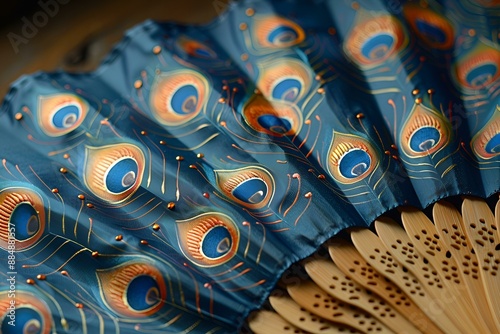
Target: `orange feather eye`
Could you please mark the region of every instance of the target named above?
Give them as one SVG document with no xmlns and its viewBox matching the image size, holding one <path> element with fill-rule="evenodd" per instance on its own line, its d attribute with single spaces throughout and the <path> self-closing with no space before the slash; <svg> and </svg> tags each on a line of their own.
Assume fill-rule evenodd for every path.
<svg viewBox="0 0 500 334">
<path fill-rule="evenodd" d="M 395 17 L 388 15 L 382 15 L 368 20 L 357 22 L 347 39 L 344 45 L 347 55 L 357 63 L 363 66 L 375 66 L 379 65 L 398 53 L 407 43 L 407 38 L 404 30 L 401 24 Z"/>
<path fill-rule="evenodd" d="M 284 48 L 296 45 L 302 42 L 305 38 L 305 34 L 302 28 L 297 24 L 290 20 L 276 16 L 266 16 L 264 17 L 255 17 L 255 23 L 253 31 L 254 36 L 257 42 L 261 47 L 276 48 Z"/>
<path fill-rule="evenodd" d="M 410 157 L 420 157 L 435 153 L 446 145 L 449 141 L 449 123 L 440 115 L 421 104 L 416 104 L 401 130 L 401 147 L 406 154 Z"/>
<path fill-rule="evenodd" d="M 45 226 L 45 218 L 43 201 L 40 195 L 33 191 L 27 188 L 11 187 L 0 191 L 0 247 L 4 249 L 8 249 L 11 232 L 15 235 L 15 249 L 20 250 L 25 249 L 33 245 L 40 239 L 44 232 Z"/>
<path fill-rule="evenodd" d="M 217 55 L 212 49 L 205 45 L 201 43 L 186 36 L 181 36 L 176 41 L 178 46 L 187 54 L 192 57 L 207 59 L 216 59 Z"/>
<path fill-rule="evenodd" d="M 251 128 L 258 132 L 278 137 L 294 135 L 299 132 L 302 125 L 302 115 L 295 105 L 284 101 L 277 101 L 275 100 L 269 101 L 261 95 L 255 95 L 243 106 L 243 115 L 246 122 Z"/>
<path fill-rule="evenodd" d="M 113 311 L 118 314 L 125 317 L 145 317 L 153 314 L 163 307 L 166 296 L 166 289 L 164 280 L 160 271 L 154 266 L 148 262 L 133 261 L 108 269 L 97 270 L 96 274 L 99 282 L 100 292 L 106 305 Z"/>
<path fill-rule="evenodd" d="M 328 169 L 331 175 L 339 182 L 345 184 L 349 184 L 357 182 L 363 179 L 371 173 L 378 165 L 376 152 L 368 141 L 358 136 L 339 133 L 335 132 L 333 140 L 328 153 Z"/>
<path fill-rule="evenodd" d="M 486 160 L 498 156 L 500 153 L 500 118 L 498 115 L 498 110 L 496 110 L 494 114 L 485 126 L 476 134 L 472 140 L 472 147 L 475 154 L 479 157 Z"/>
<path fill-rule="evenodd" d="M 117 203 L 123 201 L 134 193 L 139 187 L 141 183 L 144 169 L 145 161 L 144 155 L 140 149 L 135 145 L 124 143 L 104 146 L 100 147 L 86 147 L 86 160 L 84 170 L 84 181 L 87 186 L 94 194 L 102 199 L 112 203 Z"/>
<path fill-rule="evenodd" d="M 459 59 L 456 64 L 456 76 L 460 85 L 463 87 L 470 89 L 478 89 L 483 88 L 495 82 L 500 78 L 500 51 L 497 46 L 487 44 L 480 41 L 473 49 Z"/>
<path fill-rule="evenodd" d="M 175 126 L 183 124 L 191 120 L 197 116 L 205 106 L 209 95 L 209 85 L 207 79 L 199 73 L 192 70 L 184 69 L 178 71 L 161 73 L 156 77 L 151 91 L 150 100 L 151 109 L 153 114 L 160 123 L 170 126 Z"/>
<path fill-rule="evenodd" d="M 305 67 L 304 63 L 296 59 L 290 58 L 280 58 L 280 59 L 259 65 L 260 72 L 257 84 L 259 89 L 265 97 L 280 100 L 291 102 L 295 102 L 301 98 L 310 88 L 312 79 L 312 75 L 309 70 Z"/>
<path fill-rule="evenodd" d="M 88 103 L 76 95 L 67 93 L 63 93 L 52 95 L 39 97 L 37 115 L 39 125 L 43 132 L 49 136 L 55 137 L 66 134 L 76 129 L 83 121 L 89 109 Z"/>
<path fill-rule="evenodd" d="M 207 213 L 188 219 L 177 222 L 178 240 L 181 250 L 186 257 L 192 262 L 202 267 L 211 267 L 220 265 L 230 260 L 236 253 L 239 242 L 239 231 L 233 221 L 226 215 L 219 213 Z"/>
<path fill-rule="evenodd" d="M 15 299 L 8 298 L 9 291 L 7 291 L 0 293 L 0 333 L 45 334 L 51 333 L 52 321 L 52 317 L 49 308 L 45 302 L 28 292 L 16 290 L 15 295 Z M 15 308 L 14 318 L 15 327 L 8 323 L 13 319 L 9 315 L 9 313 L 11 304 L 10 303 L 11 300 L 15 300 Z"/>
<path fill-rule="evenodd" d="M 216 176 L 216 182 L 224 195 L 242 206 L 253 209 L 256 208 L 261 208 L 269 204 L 274 192 L 274 180 L 269 172 L 263 168 L 251 166 L 233 170 L 218 170 L 214 171 Z"/>
<path fill-rule="evenodd" d="M 404 7 L 404 14 L 412 29 L 425 44 L 432 48 L 443 50 L 446 50 L 452 47 L 454 42 L 454 29 L 448 20 L 443 16 L 428 8 L 422 8 L 413 4 L 409 4 Z"/>
</svg>

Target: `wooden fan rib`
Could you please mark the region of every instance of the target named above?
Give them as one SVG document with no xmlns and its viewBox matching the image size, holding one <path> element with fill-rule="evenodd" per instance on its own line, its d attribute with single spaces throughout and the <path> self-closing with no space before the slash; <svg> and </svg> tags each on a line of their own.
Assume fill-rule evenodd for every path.
<svg viewBox="0 0 500 334">
<path fill-rule="evenodd" d="M 500 197 L 495 207 L 495 220 L 496 226 L 497 228 L 500 227 Z M 497 229 L 497 230 L 499 237 L 500 235 L 500 230 Z"/>
<path fill-rule="evenodd" d="M 500 244 L 499 227 L 496 222 L 495 218 L 485 201 L 473 198 L 465 198 L 462 204 L 463 222 L 466 234 L 471 243 L 479 262 L 479 271 L 484 287 L 487 301 L 494 318 L 497 328 L 500 328 L 500 298 L 497 297 L 500 295 L 500 274 L 499 270 L 500 262 Z"/>
<path fill-rule="evenodd" d="M 426 288 L 416 276 L 399 262 L 386 247 L 377 235 L 367 229 L 360 229 L 351 231 L 351 237 L 353 242 L 360 254 L 365 260 L 369 264 L 399 287 L 405 293 L 409 296 L 412 300 L 427 316 L 432 322 L 426 329 L 427 332 L 436 333 L 440 331 L 449 332 L 456 329 L 455 325 L 451 328 L 449 319 L 443 319 L 443 312 L 441 308 L 429 308 L 429 302 L 434 296 L 429 293 Z"/>
<path fill-rule="evenodd" d="M 491 333 L 496 332 L 500 332 L 500 328 L 498 328 L 491 309 L 488 300 L 483 284 L 479 274 L 479 262 L 476 255 L 472 250 L 471 241 L 465 231 L 463 220 L 459 211 L 453 206 L 446 202 L 442 201 L 435 204 L 433 208 L 433 216 L 435 225 L 438 233 L 449 251 L 456 260 L 462 274 L 463 279 L 471 292 L 476 309 L 478 309 Z"/>
<path fill-rule="evenodd" d="M 387 218 L 379 218 L 375 224 L 378 236 L 368 229 L 351 231 L 352 244 L 340 239 L 334 239 L 329 248 L 330 254 L 335 263 L 328 260 L 314 260 L 305 263 L 305 269 L 314 281 L 286 287 L 290 296 L 270 297 L 271 303 L 278 313 L 266 312 L 250 320 L 252 329 L 257 333 L 302 333 L 373 332 L 418 333 L 417 328 L 428 333 L 481 333 L 500 332 L 500 302 L 497 297 L 500 291 L 498 270 L 500 266 L 500 201 L 495 208 L 496 218 L 483 200 L 465 199 L 462 206 L 463 216 L 450 204 L 443 202 L 435 204 L 433 212 L 435 225 L 421 212 L 413 209 L 402 209 L 402 218 L 406 231 L 398 224 Z M 263 326 L 262 322 L 270 322 L 269 326 Z"/>
<path fill-rule="evenodd" d="M 446 251 L 446 246 L 442 242 L 435 227 L 425 214 L 418 210 L 411 208 L 403 208 L 401 216 L 404 227 L 413 244 L 420 255 L 428 260 L 436 270 L 444 286 L 449 292 L 458 297 L 453 299 L 453 303 L 459 304 L 462 319 L 459 323 L 465 328 L 472 327 L 470 333 L 488 333 L 489 329 L 475 305 L 469 289 L 462 276 L 462 273 L 458 270 L 459 266 L 451 255 L 451 253 Z"/>
<path fill-rule="evenodd" d="M 324 260 L 316 260 L 306 263 L 305 268 L 307 272 L 316 284 L 326 292 L 333 297 L 355 306 L 371 314 L 385 324 L 392 330 L 397 333 L 420 333 L 405 317 L 401 315 L 397 309 L 386 303 L 386 301 L 357 283 L 348 276 L 343 273 L 332 261 Z"/>
<path fill-rule="evenodd" d="M 435 328 L 439 334 L 440 331 L 435 325 L 412 301 L 399 287 L 387 279 L 380 273 L 370 266 L 363 258 L 352 244 L 340 239 L 336 239 L 329 247 L 331 257 L 341 270 L 350 276 L 358 283 L 386 300 L 391 305 L 399 310 L 401 314 L 407 318 L 416 327 L 423 332 L 430 328 Z"/>
<path fill-rule="evenodd" d="M 435 315 L 439 317 L 439 326 L 449 333 L 468 333 L 475 328 L 471 326 L 466 327 L 461 330 L 456 325 L 464 319 L 460 316 L 464 311 L 460 309 L 460 304 L 452 302 L 460 297 L 459 291 L 445 289 L 436 269 L 414 249 L 414 245 L 405 231 L 401 226 L 391 219 L 386 217 L 381 217 L 375 221 L 375 227 L 380 239 L 388 249 L 391 249 L 391 254 L 421 281 L 426 284 L 426 288 L 431 297 L 426 308 L 430 308 Z"/>
<path fill-rule="evenodd" d="M 274 312 L 270 311 L 263 310 L 259 311 L 252 315 L 248 322 L 251 330 L 256 334 L 267 334 L 271 333 L 282 334 L 307 334 L 308 332 L 304 331 L 290 323 L 278 314 Z"/>
<path fill-rule="evenodd" d="M 341 323 L 352 327 L 364 333 L 394 333 L 384 324 L 370 314 L 352 305 L 345 303 L 334 298 L 329 295 L 312 281 L 304 281 L 300 284 L 287 287 L 288 292 L 295 302 L 307 310 L 325 319 L 335 322 Z"/>
<path fill-rule="evenodd" d="M 293 325 L 307 332 L 316 334 L 336 334 L 340 332 L 358 332 L 356 331 L 352 331 L 351 327 L 336 323 L 323 319 L 317 315 L 308 311 L 295 302 L 290 296 L 285 295 L 277 296 L 270 296 L 269 300 L 272 306 L 280 316 Z"/>
</svg>

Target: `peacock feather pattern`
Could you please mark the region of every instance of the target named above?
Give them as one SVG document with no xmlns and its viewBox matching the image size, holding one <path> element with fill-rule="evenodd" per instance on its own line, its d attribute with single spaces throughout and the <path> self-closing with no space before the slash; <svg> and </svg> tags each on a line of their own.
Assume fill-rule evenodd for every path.
<svg viewBox="0 0 500 334">
<path fill-rule="evenodd" d="M 405 203 L 422 208 L 442 198 L 463 193 L 486 197 L 500 190 L 500 3 L 494 0 L 360 1 L 245 0 L 234 4 L 211 25 L 197 26 L 147 22 L 131 30 L 97 71 L 89 74 L 39 73 L 21 78 L 13 85 L 0 110 L 0 259 L 5 264 L 15 255 L 15 265 L 1 273 L 0 288 L 1 333 L 140 333 L 236 332 L 250 311 L 263 303 L 283 271 L 292 263 L 313 253 L 320 244 L 346 227 L 367 226 L 384 212 Z M 16 327 L 9 324 L 10 277 L 15 277 Z"/>
</svg>

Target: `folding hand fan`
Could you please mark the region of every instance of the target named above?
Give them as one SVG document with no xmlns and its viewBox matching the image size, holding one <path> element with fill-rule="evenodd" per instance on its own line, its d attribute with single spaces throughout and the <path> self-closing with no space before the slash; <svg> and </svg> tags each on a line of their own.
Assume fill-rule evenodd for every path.
<svg viewBox="0 0 500 334">
<path fill-rule="evenodd" d="M 12 87 L 0 111 L 0 153 L 0 238 L 2 273 L 0 296 L 1 332 L 6 333 L 182 333 L 227 333 L 240 329 L 250 311 L 263 305 L 281 275 L 291 264 L 312 254 L 321 244 L 345 228 L 369 226 L 380 215 L 403 204 L 423 208 L 440 199 L 461 194 L 488 197 L 499 190 L 499 32 L 500 2 L 491 0 L 430 1 L 247 1 L 234 3 L 216 21 L 203 27 L 147 22 L 131 31 L 96 72 L 86 74 L 40 73 L 19 79 Z M 365 231 L 354 234 L 355 246 L 393 243 L 390 233 L 401 233 L 394 226 L 377 238 Z M 332 252 L 339 268 L 344 257 L 357 256 L 347 244 L 339 242 Z M 425 219 L 412 212 L 410 221 L 416 220 L 429 227 Z M 395 328 L 379 321 L 375 329 Z M 489 217 L 486 234 L 495 233 Z M 304 291 L 321 291 L 311 283 Z M 412 241 L 419 252 L 427 246 Z M 490 322 L 466 328 L 485 328 Z M 488 255 L 499 247 L 486 247 Z M 493 253 L 483 261 L 499 258 Z M 447 213 L 458 219 L 455 210 Z"/>
</svg>

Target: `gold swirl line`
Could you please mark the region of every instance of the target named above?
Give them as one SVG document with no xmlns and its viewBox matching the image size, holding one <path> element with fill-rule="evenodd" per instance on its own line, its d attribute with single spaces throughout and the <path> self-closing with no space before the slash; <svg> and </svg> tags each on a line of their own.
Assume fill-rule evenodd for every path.
<svg viewBox="0 0 500 334">
<path fill-rule="evenodd" d="M 310 94 L 306 97 L 300 108 L 302 110 L 306 109 L 305 108 L 305 107 L 316 94 L 317 87 L 318 89 L 320 85 L 318 82 L 315 86 L 316 87 L 312 87 L 311 90 Z M 306 118 L 307 120 L 307 117 Z"/>
<path fill-rule="evenodd" d="M 243 149 L 234 144 L 231 145 L 231 146 L 237 149 L 245 152 L 251 154 L 273 155 L 279 155 L 283 154 L 284 155 L 288 155 L 294 157 L 296 160 L 301 162 L 311 167 L 313 167 L 307 159 L 305 159 L 301 156 L 286 152 L 279 153 L 273 152 L 264 152 L 245 150 Z"/>
<path fill-rule="evenodd" d="M 167 147 L 182 151 L 190 151 L 195 150 L 203 146 L 209 142 L 216 137 L 220 135 L 220 133 L 215 133 L 199 144 L 195 146 L 187 148 L 179 147 L 175 147 L 167 145 L 166 145 Z"/>
<path fill-rule="evenodd" d="M 375 183 L 373 187 L 373 190 L 375 190 L 385 177 L 385 176 L 388 172 L 388 171 L 390 167 L 391 161 L 389 158 L 389 163 L 388 163 L 386 168 L 383 172 L 381 176 Z"/>
<path fill-rule="evenodd" d="M 433 180 L 440 181 L 440 179 L 435 177 L 429 176 L 425 177 L 419 176 L 415 176 L 417 177 L 409 175 L 409 178 L 414 179 L 420 180 L 425 179 L 429 179 Z"/>
<path fill-rule="evenodd" d="M 17 177 L 16 177 L 11 173 L 6 164 L 7 162 L 7 160 L 6 159 L 2 159 L 2 163 L 4 167 L 5 170 L 13 177 L 17 180 Z"/>
<path fill-rule="evenodd" d="M 35 285 L 36 289 L 46 297 L 52 301 L 58 311 L 61 318 L 60 322 L 65 330 L 68 330 L 67 322 L 64 316 L 64 313 L 61 307 L 55 298 L 37 285 Z M 54 322 L 52 323 L 53 331 L 55 334 L 55 324 Z"/>
<path fill-rule="evenodd" d="M 456 164 L 454 164 L 450 165 L 441 175 L 441 178 L 443 178 L 443 177 L 457 166 Z"/>
<path fill-rule="evenodd" d="M 61 153 L 66 152 L 76 147 L 81 146 L 82 142 L 83 144 L 85 140 L 82 140 L 70 146 L 65 146 L 64 149 L 48 152 L 48 156 L 53 156 Z"/>
<path fill-rule="evenodd" d="M 57 272 L 61 269 L 75 257 L 81 253 L 87 251 L 91 252 L 90 251 L 88 248 L 83 248 L 76 252 L 68 259 L 61 265 L 58 268 L 51 272 L 46 275 L 50 275 L 53 274 Z M 45 260 L 42 262 L 43 263 Z"/>
<path fill-rule="evenodd" d="M 87 334 L 87 326 L 85 314 L 84 315 L 83 309 L 78 308 L 78 310 L 80 314 L 82 322 L 82 332 L 83 334 Z M 61 295 L 68 300 L 74 305 L 75 304 L 75 300 L 74 300 L 53 285 L 47 282 L 46 283 L 54 290 L 55 290 Z"/>
<path fill-rule="evenodd" d="M 324 96 L 326 95 L 321 95 L 321 97 L 316 104 L 312 107 L 308 113 L 305 118 L 306 120 L 309 119 L 316 110 L 318 107 L 323 101 L 325 97 Z M 303 107 L 305 108 L 305 103 Z"/>
<path fill-rule="evenodd" d="M 161 189 L 163 195 L 165 192 L 166 171 L 166 160 L 165 155 L 161 149 L 148 137 L 147 138 L 151 143 L 160 153 L 162 157 L 162 162 L 163 166 L 162 171 L 162 180 Z"/>
<path fill-rule="evenodd" d="M 301 184 L 301 180 L 299 175 L 297 175 L 298 185 L 298 187 L 296 195 L 293 202 L 290 205 L 286 211 L 284 212 L 283 217 L 286 217 L 287 214 L 297 202 L 300 192 Z M 292 177 L 293 179 L 293 174 Z"/>
<path fill-rule="evenodd" d="M 165 272 L 168 284 L 168 288 L 170 292 L 169 296 L 170 295 L 172 299 L 172 302 L 174 302 L 174 294 L 173 287 L 170 275 L 167 271 L 166 274 Z M 179 288 L 178 290 L 181 295 L 181 302 L 184 306 L 185 304 L 185 299 L 184 292 L 181 287 L 180 280 L 179 282 Z M 160 238 L 157 234 L 153 233 L 152 232 L 152 236 L 156 238 L 160 241 L 164 243 L 166 245 L 174 249 L 171 245 L 167 243 L 164 239 Z M 156 251 L 160 254 L 162 254 L 166 257 L 168 256 L 166 253 L 159 249 L 150 245 L 148 245 L 148 247 Z M 165 263 L 175 271 L 175 275 L 179 278 L 177 271 L 170 263 L 166 262 L 164 260 L 161 262 Z M 162 234 L 163 238 L 165 238 L 166 237 Z M 165 302 L 167 303 L 166 299 Z"/>
<path fill-rule="evenodd" d="M 134 213 L 135 213 L 146 207 L 152 202 L 156 199 L 153 197 L 152 197 L 145 203 L 139 207 L 134 210 L 123 213 L 123 216 L 127 217 Z M 107 216 L 112 216 L 117 218 L 121 220 L 126 220 L 128 219 L 124 218 L 122 218 L 116 213 L 114 213 Z M 103 214 L 107 213 L 108 210 L 104 211 L 98 210 L 98 211 L 103 213 Z M 135 218 L 130 218 L 128 220 L 132 220 Z"/>
<path fill-rule="evenodd" d="M 311 128 L 311 124 L 306 124 L 308 125 L 306 134 L 304 138 L 300 144 L 299 143 L 298 149 L 300 150 L 301 147 L 307 142 L 310 132 Z M 292 140 L 292 143 L 298 135 L 297 133 Z"/>
<path fill-rule="evenodd" d="M 248 233 L 247 244 L 245 248 L 244 254 L 244 258 L 246 258 L 248 254 L 250 244 L 251 230 L 251 224 L 247 222 L 247 223 L 242 225 L 247 226 L 248 226 Z"/>
<path fill-rule="evenodd" d="M 260 259 L 264 246 L 264 245 L 266 241 L 266 230 L 265 226 L 258 222 L 256 222 L 257 225 L 261 225 L 262 226 L 263 234 L 262 240 L 258 254 L 256 261 L 257 266 L 258 265 L 260 261 Z"/>
<path fill-rule="evenodd" d="M 394 81 L 398 78 L 395 76 L 383 76 L 379 77 L 374 77 L 366 79 L 366 81 L 370 83 L 377 82 L 387 82 Z"/>
<path fill-rule="evenodd" d="M 290 174 L 287 174 L 288 178 L 288 185 L 286 189 L 285 194 L 287 194 L 290 188 L 291 184 L 291 179 Z M 286 196 L 283 196 L 283 197 L 278 209 L 278 212 L 281 214 L 282 207 L 284 203 Z"/>
<path fill-rule="evenodd" d="M 122 218 L 119 220 L 128 221 L 135 220 L 141 218 L 142 218 L 150 213 L 163 203 L 161 200 L 160 202 L 153 206 L 151 209 L 144 213 L 136 217 L 128 218 Z M 142 206 L 145 207 L 146 205 Z"/>
<path fill-rule="evenodd" d="M 55 196 L 59 198 L 62 204 L 62 222 L 61 220 L 62 226 L 62 233 L 65 234 L 65 213 L 66 209 L 63 197 L 58 193 L 55 193 Z"/>
<path fill-rule="evenodd" d="M 147 163 L 149 165 L 148 170 L 148 176 L 147 183 L 146 187 L 149 188 L 151 180 L 152 174 L 152 154 L 151 150 L 148 145 L 145 144 L 145 143 L 138 134 L 134 128 L 133 131 L 136 136 L 147 149 L 148 151 L 148 155 L 149 159 L 146 160 L 148 160 Z"/>
<path fill-rule="evenodd" d="M 324 84 L 328 83 L 340 77 L 340 74 L 336 73 L 333 74 L 329 77 L 323 77 L 322 81 L 323 81 Z"/>
<path fill-rule="evenodd" d="M 81 201 L 81 205 L 76 218 L 73 231 L 74 233 L 75 239 L 77 236 L 77 231 L 78 221 L 84 205 L 84 203 L 85 202 Z"/>
<path fill-rule="evenodd" d="M 89 218 L 89 228 L 88 232 L 87 243 L 90 243 L 90 238 L 92 231 L 93 226 L 93 222 L 92 218 L 89 217 L 88 220 Z"/>
<path fill-rule="evenodd" d="M 223 126 L 226 130 L 227 131 L 232 135 L 243 141 L 250 143 L 262 145 L 260 144 L 268 144 L 267 142 L 265 143 L 261 142 L 263 141 L 258 141 L 250 140 L 237 134 L 231 130 L 226 126 Z"/>
<path fill-rule="evenodd" d="M 52 242 L 58 238 L 58 236 L 53 236 L 52 240 L 49 241 L 44 247 L 34 254 L 21 260 L 19 260 L 20 262 L 23 261 L 29 260 L 35 257 L 49 246 Z M 39 244 L 45 239 L 50 237 L 50 235 L 46 235 L 42 237 L 43 238 L 39 240 L 37 244 Z"/>
<path fill-rule="evenodd" d="M 272 222 L 262 222 L 263 225 L 275 225 L 280 223 L 284 221 L 280 219 L 279 219 L 277 220 L 276 220 Z"/>
<path fill-rule="evenodd" d="M 243 208 L 243 212 L 244 211 L 249 214 L 253 216 L 254 217 L 259 218 L 263 218 L 272 216 L 274 213 L 267 210 L 259 212 L 251 212 L 245 208 Z"/>
<path fill-rule="evenodd" d="M 436 168 L 442 163 L 453 155 L 457 153 L 460 149 L 460 146 L 457 146 L 457 149 L 452 152 L 441 159 L 436 163 L 435 168 Z"/>
<path fill-rule="evenodd" d="M 321 131 L 317 131 L 316 137 L 311 148 L 307 154 L 306 153 L 306 158 L 307 158 L 312 154 L 315 147 L 318 141 Z M 319 129 L 321 129 L 321 120 L 319 116 L 316 116 L 317 121 L 318 119 L 319 125 Z"/>
<path fill-rule="evenodd" d="M 295 221 L 294 226 L 296 226 L 298 222 L 303 215 L 307 210 L 312 200 L 312 196 L 310 197 L 309 198 L 308 202 L 306 206 L 300 214 Z"/>
<path fill-rule="evenodd" d="M 416 167 L 419 166 L 424 166 L 435 167 L 430 163 L 425 162 L 419 163 L 409 163 L 411 162 L 404 160 L 400 155 L 399 159 L 405 163 L 407 165 Z"/>
<path fill-rule="evenodd" d="M 238 160 L 234 158 L 229 155 L 226 156 L 227 159 L 238 163 L 245 164 L 250 164 L 255 162 L 253 161 L 246 161 Z"/>
<path fill-rule="evenodd" d="M 99 333 L 104 334 L 104 320 L 101 314 L 99 313 L 101 312 L 105 313 L 111 318 L 112 318 L 108 312 L 102 308 L 98 307 L 89 300 L 85 298 L 83 298 L 79 293 L 77 297 L 76 295 L 68 291 L 68 295 L 74 297 L 72 298 L 77 298 L 84 302 L 85 307 L 87 307 L 91 309 L 96 314 L 99 319 L 99 325 L 100 329 Z M 79 284 L 75 281 L 76 280 L 71 279 L 73 283 L 75 283 L 86 293 L 92 298 L 92 296 Z M 118 325 L 117 321 L 113 321 L 115 325 L 115 329 Z M 98 312 L 99 309 L 100 312 Z"/>
<path fill-rule="evenodd" d="M 257 286 L 264 284 L 267 281 L 264 279 L 257 282 L 247 286 L 243 286 L 236 288 L 233 289 L 223 288 L 224 291 L 231 292 L 235 292 L 243 290 L 246 290 L 254 287 Z"/>
<path fill-rule="evenodd" d="M 420 62 L 418 66 L 417 67 L 417 68 L 407 75 L 406 79 L 406 83 L 409 83 L 414 76 L 417 75 L 420 70 L 423 66 L 422 62 L 421 64 Z"/>
<path fill-rule="evenodd" d="M 283 229 L 273 230 L 270 232 L 277 233 L 284 232 L 290 230 L 290 228 L 281 228 Z"/>
<path fill-rule="evenodd" d="M 146 193 L 145 192 L 138 195 L 131 198 L 131 199 L 119 204 L 115 205 L 108 205 L 102 204 L 98 207 L 100 208 L 113 209 L 119 209 L 131 204 L 138 200 L 142 197 L 146 195 Z M 106 213 L 109 211 L 107 210 L 103 211 L 101 211 L 99 212 Z M 127 213 L 123 214 L 125 215 L 129 214 Z M 117 215 L 115 212 L 114 215 Z"/>
<path fill-rule="evenodd" d="M 228 282 L 242 276 L 246 274 L 252 270 L 251 268 L 246 268 L 239 273 L 231 277 L 225 278 L 221 280 L 217 281 L 218 280 L 213 280 L 209 283 L 216 283 L 218 284 Z"/>
<path fill-rule="evenodd" d="M 184 334 L 191 333 L 193 329 L 194 330 L 201 322 L 201 320 L 199 320 L 197 321 L 183 331 L 178 334 Z"/>
</svg>

